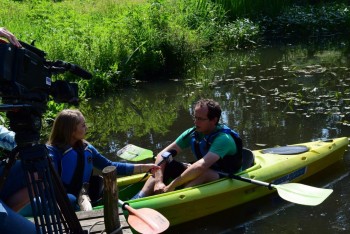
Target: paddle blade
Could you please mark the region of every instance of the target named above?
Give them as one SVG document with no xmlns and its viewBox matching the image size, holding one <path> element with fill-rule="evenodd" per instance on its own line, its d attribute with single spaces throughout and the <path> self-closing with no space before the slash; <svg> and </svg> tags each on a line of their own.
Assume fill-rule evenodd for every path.
<svg viewBox="0 0 350 234">
<path fill-rule="evenodd" d="M 150 150 L 139 147 L 132 144 L 129 144 L 125 146 L 117 152 L 117 156 L 126 160 L 131 161 L 139 161 L 151 158 L 153 157 L 153 152 Z"/>
<path fill-rule="evenodd" d="M 137 232 L 142 233 L 149 233 L 147 234 L 159 233 L 164 232 L 168 228 L 170 224 L 168 220 L 161 214 L 155 210 L 148 208 L 141 208 L 136 211 L 130 212 L 129 211 L 128 221 L 129 225 L 137 231 Z"/>
<path fill-rule="evenodd" d="M 289 183 L 285 184 L 273 185 L 272 187 L 276 188 L 279 195 L 284 199 L 291 202 L 303 205 L 315 206 L 318 205 L 324 201 L 333 191 L 332 189 L 328 189 L 318 188 L 302 184 L 294 183 Z"/>
</svg>

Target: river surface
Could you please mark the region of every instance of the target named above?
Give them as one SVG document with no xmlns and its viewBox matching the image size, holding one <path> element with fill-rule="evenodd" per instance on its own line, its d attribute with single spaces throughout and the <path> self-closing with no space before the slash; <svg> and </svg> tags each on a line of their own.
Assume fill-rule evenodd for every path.
<svg viewBox="0 0 350 234">
<path fill-rule="evenodd" d="M 100 100 L 88 100 L 79 107 L 87 119 L 89 130 L 88 140 L 105 155 L 113 160 L 120 160 L 116 155 L 117 150 L 129 143 L 150 149 L 155 153 L 171 142 L 183 131 L 194 125 L 191 116 L 193 103 L 201 97 L 212 98 L 218 101 L 223 109 L 222 122 L 228 125 L 239 133 L 243 139 L 245 147 L 253 150 L 281 145 L 292 144 L 336 137 L 350 136 L 350 59 L 346 52 L 349 41 L 317 45 L 299 45 L 287 44 L 262 48 L 250 52 L 232 53 L 209 61 L 205 64 L 200 64 L 201 69 L 193 73 L 196 78 L 207 82 L 196 82 L 194 78 L 186 79 L 175 79 L 159 83 L 139 83 L 132 88 L 120 89 L 114 94 Z M 334 190 L 331 196 L 319 206 L 312 207 L 297 205 L 283 200 L 275 194 L 248 204 L 170 228 L 166 233 L 350 233 L 350 154 L 346 152 L 344 159 L 302 183 L 318 187 L 330 188 Z M 187 151 L 177 156 L 178 160 L 192 161 L 193 157 Z"/>
</svg>

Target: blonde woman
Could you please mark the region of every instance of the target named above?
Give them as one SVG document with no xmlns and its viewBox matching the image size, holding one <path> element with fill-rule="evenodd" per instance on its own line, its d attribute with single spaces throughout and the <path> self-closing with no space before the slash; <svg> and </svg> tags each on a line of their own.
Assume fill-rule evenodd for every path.
<svg viewBox="0 0 350 234">
<path fill-rule="evenodd" d="M 89 183 L 94 168 L 101 170 L 107 166 L 116 166 L 118 175 L 128 175 L 150 171 L 153 172 L 161 167 L 154 164 L 136 164 L 116 162 L 111 161 L 99 153 L 97 149 L 85 140 L 85 135 L 87 131 L 87 128 L 83 114 L 79 110 L 71 109 L 67 109 L 60 112 L 55 119 L 49 139 L 47 143 L 50 155 L 53 160 L 56 169 L 59 173 L 72 203 L 76 203 L 76 200 L 85 183 Z"/>
</svg>

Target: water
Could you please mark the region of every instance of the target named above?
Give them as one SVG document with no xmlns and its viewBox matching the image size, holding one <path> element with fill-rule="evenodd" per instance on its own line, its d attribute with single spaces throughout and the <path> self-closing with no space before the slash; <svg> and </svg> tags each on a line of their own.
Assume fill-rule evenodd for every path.
<svg viewBox="0 0 350 234">
<path fill-rule="evenodd" d="M 242 53 L 236 53 L 212 60 L 196 75 L 213 80 L 203 85 L 196 84 L 192 79 L 182 81 L 177 79 L 161 83 L 140 83 L 132 88 L 118 90 L 115 94 L 101 100 L 90 100 L 80 107 L 87 120 L 89 128 L 88 140 L 93 144 L 105 155 L 113 160 L 121 160 L 115 156 L 117 150 L 129 143 L 153 150 L 154 154 L 171 142 L 183 131 L 193 125 L 191 107 L 200 97 L 213 98 L 221 104 L 223 110 L 222 121 L 240 133 L 246 147 L 253 150 L 280 145 L 292 144 L 334 137 L 350 136 L 350 69 L 350 60 L 343 47 L 332 44 L 319 46 L 280 45 Z M 325 202 L 315 207 L 300 206 L 284 201 L 275 194 L 236 208 L 231 209 L 169 229 L 167 233 L 323 233 L 345 233 L 350 231 L 350 204 L 348 200 L 350 192 L 349 174 L 350 162 L 350 154 L 346 153 L 344 160 L 302 183 L 320 187 L 334 188 L 334 192 Z M 178 160 L 193 161 L 190 151 L 177 156 Z"/>
<path fill-rule="evenodd" d="M 169 233 L 219 233 L 223 234 L 230 233 L 310 233 L 348 233 L 350 229 L 350 205 L 348 199 L 350 192 L 349 177 L 350 161 L 350 154 L 346 153 L 344 160 L 332 166 L 323 172 L 303 182 L 318 187 L 323 187 L 332 188 L 334 191 L 331 196 L 320 205 L 313 207 L 297 205 L 283 200 L 275 194 L 241 206 L 237 208 L 229 209 L 219 213 L 194 221 L 170 229 Z"/>
</svg>

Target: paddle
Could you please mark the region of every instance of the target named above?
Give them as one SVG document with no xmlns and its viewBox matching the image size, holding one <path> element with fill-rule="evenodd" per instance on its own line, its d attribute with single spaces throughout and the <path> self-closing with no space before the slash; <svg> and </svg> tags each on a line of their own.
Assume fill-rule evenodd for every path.
<svg viewBox="0 0 350 234">
<path fill-rule="evenodd" d="M 120 200 L 118 200 L 118 204 L 122 206 L 122 208 L 128 210 L 129 213 L 128 218 L 128 222 L 130 226 L 138 232 L 141 233 L 160 233 L 164 231 L 168 228 L 170 224 L 168 220 L 161 214 L 155 210 L 148 208 L 142 208 L 137 210 L 133 208 L 126 203 Z"/>
<path fill-rule="evenodd" d="M 142 148 L 134 145 L 133 144 L 129 144 L 125 146 L 117 152 L 117 156 L 126 160 L 131 161 L 139 161 L 154 157 L 153 156 L 153 152 L 151 150 Z"/>
<path fill-rule="evenodd" d="M 316 206 L 323 202 L 333 191 L 332 189 L 326 189 L 313 187 L 302 184 L 294 183 L 277 184 L 268 183 L 243 177 L 236 175 L 231 175 L 228 177 L 235 179 L 246 182 L 258 185 L 265 186 L 271 189 L 272 188 L 276 189 L 280 197 L 290 202 L 291 202 L 303 205 Z"/>
</svg>

